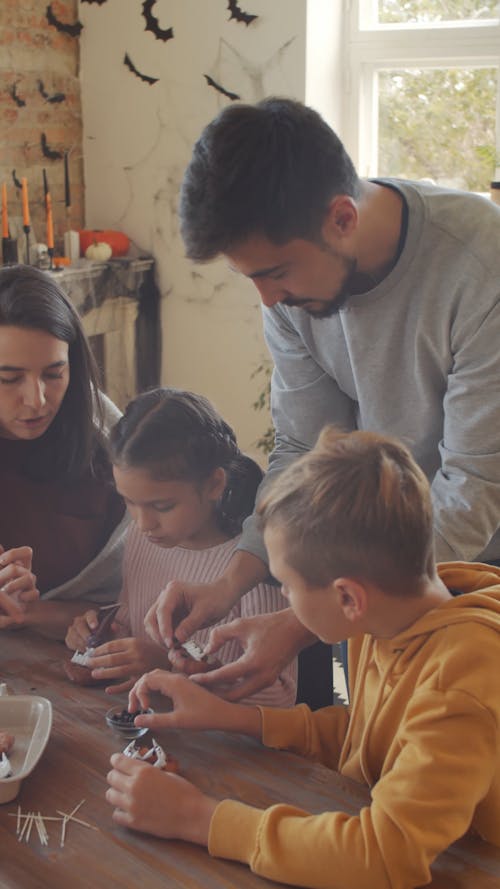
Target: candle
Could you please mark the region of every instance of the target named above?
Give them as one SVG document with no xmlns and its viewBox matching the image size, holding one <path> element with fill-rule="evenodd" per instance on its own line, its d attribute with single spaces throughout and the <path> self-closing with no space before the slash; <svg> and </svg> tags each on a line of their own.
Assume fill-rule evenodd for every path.
<svg viewBox="0 0 500 889">
<path fill-rule="evenodd" d="M 65 207 L 71 207 L 70 190 L 69 176 L 68 155 L 67 150 L 64 154 L 64 172 L 65 194 Z"/>
<path fill-rule="evenodd" d="M 7 192 L 5 183 L 2 184 L 2 238 L 9 238 L 8 216 L 7 205 Z"/>
<path fill-rule="evenodd" d="M 22 192 L 22 202 L 23 222 L 23 226 L 28 229 L 30 225 L 30 217 L 28 199 L 28 191 L 27 180 L 24 176 L 21 180 Z"/>
<path fill-rule="evenodd" d="M 49 250 L 54 248 L 53 218 L 52 213 L 52 204 L 50 192 L 48 191 L 45 198 L 46 202 L 46 214 L 47 246 Z"/>
</svg>

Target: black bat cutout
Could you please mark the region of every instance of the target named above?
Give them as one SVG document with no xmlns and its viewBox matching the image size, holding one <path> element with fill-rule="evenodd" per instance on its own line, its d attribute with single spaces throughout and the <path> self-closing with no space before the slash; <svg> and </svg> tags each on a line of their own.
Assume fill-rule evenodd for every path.
<svg viewBox="0 0 500 889">
<path fill-rule="evenodd" d="M 42 132 L 41 137 L 41 147 L 43 155 L 47 158 L 51 160 L 62 159 L 63 155 L 61 152 L 52 149 L 48 146 L 46 134 Z"/>
<path fill-rule="evenodd" d="M 244 12 L 240 7 L 237 0 L 228 0 L 228 9 L 231 13 L 229 20 L 234 19 L 238 22 L 243 23 L 247 26 L 254 20 L 258 18 L 258 16 Z"/>
<path fill-rule="evenodd" d="M 50 4 L 46 8 L 46 17 L 49 24 L 54 26 L 59 31 L 67 34 L 72 37 L 78 37 L 84 26 L 78 21 L 73 24 L 66 24 L 60 21 L 55 15 Z"/>
<path fill-rule="evenodd" d="M 227 90 L 219 84 L 212 78 L 208 75 L 204 74 L 206 80 L 208 85 L 212 87 L 219 92 L 227 97 L 232 101 L 238 100 L 241 98 L 238 94 L 231 92 Z"/>
<path fill-rule="evenodd" d="M 145 82 L 151 85 L 157 83 L 159 79 L 142 74 L 135 66 L 127 52 L 124 57 L 124 63 L 129 70 L 133 73 L 140 79 Z"/>
<path fill-rule="evenodd" d="M 158 40 L 166 41 L 173 38 L 174 36 L 173 28 L 164 29 L 160 28 L 158 18 L 152 14 L 152 10 L 157 0 L 144 0 L 142 13 L 146 22 L 145 31 L 151 31 Z"/>
<path fill-rule="evenodd" d="M 96 3 L 99 5 L 103 5 L 108 0 L 81 0 L 81 2 L 83 2 L 91 4 Z"/>
<path fill-rule="evenodd" d="M 12 98 L 18 107 L 23 107 L 26 105 L 26 101 L 17 95 L 17 84 L 15 83 L 10 87 L 9 93 Z"/>
<path fill-rule="evenodd" d="M 19 189 L 23 188 L 22 187 L 22 183 L 17 179 L 15 169 L 12 170 L 12 175 L 14 186 Z"/>
<path fill-rule="evenodd" d="M 47 102 L 52 103 L 60 103 L 66 99 L 66 95 L 63 93 L 54 93 L 51 97 L 45 90 L 43 81 L 39 79 L 37 82 L 39 91 L 42 96 Z"/>
</svg>

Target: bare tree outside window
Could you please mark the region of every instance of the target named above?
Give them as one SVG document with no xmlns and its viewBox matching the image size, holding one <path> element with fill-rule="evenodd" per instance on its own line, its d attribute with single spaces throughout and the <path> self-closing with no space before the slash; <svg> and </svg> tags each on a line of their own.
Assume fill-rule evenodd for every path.
<svg viewBox="0 0 500 889">
<path fill-rule="evenodd" d="M 385 24 L 400 23 L 417 23 L 421 24 L 438 22 L 493 19 L 498 17 L 498 0 L 378 0 L 378 21 Z"/>
<path fill-rule="evenodd" d="M 482 192 L 488 191 L 495 167 L 495 145 L 496 105 L 498 68 L 410 68 L 412 69 L 378 71 L 379 126 L 378 155 L 379 174 L 414 179 L 429 178 L 438 183 L 450 187 Z"/>
</svg>

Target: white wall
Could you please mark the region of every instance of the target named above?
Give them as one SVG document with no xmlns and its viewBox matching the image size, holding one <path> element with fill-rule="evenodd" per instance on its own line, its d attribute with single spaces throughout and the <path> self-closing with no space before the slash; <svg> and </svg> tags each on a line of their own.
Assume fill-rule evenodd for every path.
<svg viewBox="0 0 500 889">
<path fill-rule="evenodd" d="M 179 185 L 193 145 L 205 124 L 229 101 L 206 84 L 205 73 L 249 103 L 274 93 L 305 99 L 306 33 L 306 0 L 242 0 L 239 7 L 260 17 L 248 27 L 230 20 L 226 0 L 157 0 L 152 9 L 162 29 L 174 27 L 174 39 L 164 42 L 145 29 L 141 3 L 124 0 L 108 0 L 103 5 L 79 3 L 79 17 L 84 26 L 81 37 L 81 66 L 86 202 L 86 225 L 92 227 L 123 229 L 141 249 L 155 256 L 162 299 L 163 357 L 162 383 L 195 390 L 208 396 L 236 430 L 242 449 L 255 453 L 254 446 L 267 420 L 251 408 L 261 385 L 250 377 L 265 354 L 258 296 L 252 285 L 229 272 L 222 261 L 198 267 L 185 259 L 176 218 Z M 140 72 L 160 79 L 153 86 L 138 79 L 122 63 L 126 52 Z"/>
</svg>

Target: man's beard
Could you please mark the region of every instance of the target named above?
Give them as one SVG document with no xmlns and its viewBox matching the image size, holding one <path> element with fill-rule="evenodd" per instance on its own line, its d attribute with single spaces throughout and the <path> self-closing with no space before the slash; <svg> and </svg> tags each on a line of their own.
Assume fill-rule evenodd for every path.
<svg viewBox="0 0 500 889">
<path fill-rule="evenodd" d="M 353 293 L 352 284 L 357 276 L 357 259 L 342 257 L 327 244 L 322 244 L 323 249 L 337 259 L 341 259 L 344 265 L 345 272 L 341 282 L 339 290 L 329 300 L 321 301 L 312 299 L 296 300 L 292 298 L 287 298 L 283 300 L 283 304 L 288 306 L 301 308 L 312 317 L 316 319 L 324 319 L 329 318 L 335 315 L 347 304 Z M 308 302 L 322 302 L 322 308 L 318 310 L 313 310 L 308 307 Z"/>
</svg>

